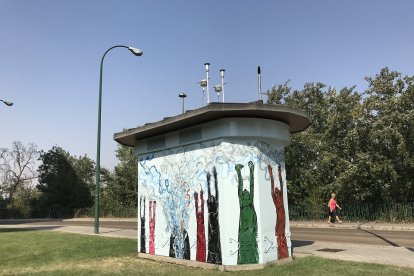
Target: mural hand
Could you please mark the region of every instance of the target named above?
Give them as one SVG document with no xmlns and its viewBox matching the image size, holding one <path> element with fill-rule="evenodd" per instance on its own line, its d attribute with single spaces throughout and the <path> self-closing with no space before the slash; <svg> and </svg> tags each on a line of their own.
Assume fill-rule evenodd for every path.
<svg viewBox="0 0 414 276">
<path fill-rule="evenodd" d="M 251 171 L 254 170 L 254 165 L 252 161 L 250 161 L 249 160 L 248 165 Z"/>
<path fill-rule="evenodd" d="M 269 174 L 272 178 L 273 177 L 273 173 L 271 165 L 270 164 L 266 167 L 268 167 Z"/>
<path fill-rule="evenodd" d="M 244 166 L 242 164 L 238 164 L 235 166 L 235 170 L 239 172 L 240 170 L 241 172 L 241 170 Z"/>
</svg>

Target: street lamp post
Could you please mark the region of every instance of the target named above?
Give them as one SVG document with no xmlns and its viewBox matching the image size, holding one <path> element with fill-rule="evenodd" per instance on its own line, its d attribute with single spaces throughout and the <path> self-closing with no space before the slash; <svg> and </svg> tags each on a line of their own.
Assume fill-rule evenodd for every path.
<svg viewBox="0 0 414 276">
<path fill-rule="evenodd" d="M 126 48 L 132 53 L 136 56 L 140 56 L 144 53 L 137 48 L 120 45 L 117 45 L 110 48 L 103 54 L 100 65 L 100 73 L 99 92 L 98 115 L 98 121 L 97 142 L 97 146 L 96 169 L 96 185 L 95 208 L 95 214 L 94 233 L 99 235 L 99 209 L 100 187 L 100 155 L 101 133 L 101 113 L 102 91 L 102 80 L 103 62 L 106 55 L 109 51 L 115 48 Z"/>
<path fill-rule="evenodd" d="M 4 104 L 8 106 L 12 106 L 13 104 L 13 102 L 2 100 L 0 98 L 0 101 L 4 103 Z"/>
</svg>

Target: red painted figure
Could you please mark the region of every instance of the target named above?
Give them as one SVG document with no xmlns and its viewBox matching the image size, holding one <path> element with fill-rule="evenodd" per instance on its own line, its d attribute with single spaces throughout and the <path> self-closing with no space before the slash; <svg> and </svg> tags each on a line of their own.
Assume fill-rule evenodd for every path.
<svg viewBox="0 0 414 276">
<path fill-rule="evenodd" d="M 155 254 L 155 223 L 156 205 L 156 201 L 150 201 L 149 204 L 149 215 L 150 219 L 149 224 L 150 232 L 149 249 L 149 253 L 151 254 Z"/>
<path fill-rule="evenodd" d="M 277 238 L 278 248 L 278 259 L 288 258 L 289 256 L 287 247 L 287 243 L 285 233 L 285 212 L 283 200 L 283 181 L 281 171 L 281 166 L 279 163 L 278 168 L 278 173 L 280 185 L 280 189 L 275 187 L 273 174 L 271 165 L 268 165 L 268 170 L 270 175 L 271 181 L 271 192 L 272 198 L 276 208 L 277 219 L 275 229 L 275 234 Z"/>
<path fill-rule="evenodd" d="M 199 212 L 198 201 L 198 193 L 194 191 L 195 206 L 196 210 L 197 228 L 197 243 L 196 260 L 201 262 L 205 262 L 206 260 L 206 240 L 205 236 L 204 215 L 204 207 L 203 190 L 201 190 L 200 193 L 201 208 L 201 212 Z"/>
</svg>

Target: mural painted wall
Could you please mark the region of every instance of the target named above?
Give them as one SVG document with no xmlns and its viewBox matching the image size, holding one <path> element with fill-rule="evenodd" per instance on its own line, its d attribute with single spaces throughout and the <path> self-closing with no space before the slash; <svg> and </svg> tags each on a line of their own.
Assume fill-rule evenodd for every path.
<svg viewBox="0 0 414 276">
<path fill-rule="evenodd" d="M 215 140 L 156 152 L 139 155 L 138 176 L 139 209 L 138 246 L 140 252 L 217 264 L 231 265 L 268 262 L 288 257 L 291 253 L 290 228 L 289 228 L 283 147 L 262 142 L 242 140 L 233 141 Z"/>
</svg>

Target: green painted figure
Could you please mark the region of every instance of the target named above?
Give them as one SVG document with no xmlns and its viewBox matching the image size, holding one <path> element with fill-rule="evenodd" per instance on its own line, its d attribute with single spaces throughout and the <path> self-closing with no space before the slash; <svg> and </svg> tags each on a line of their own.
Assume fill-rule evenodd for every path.
<svg viewBox="0 0 414 276">
<path fill-rule="evenodd" d="M 235 168 L 238 178 L 238 192 L 240 208 L 239 232 L 239 236 L 238 240 L 239 244 L 238 259 L 238 264 L 245 264 L 258 263 L 259 259 L 258 255 L 257 234 L 258 231 L 257 226 L 257 216 L 254 207 L 254 165 L 252 161 L 249 161 L 248 164 L 250 171 L 250 192 L 243 188 L 243 181 L 242 177 L 241 170 L 244 166 L 240 164 L 236 164 Z"/>
</svg>

